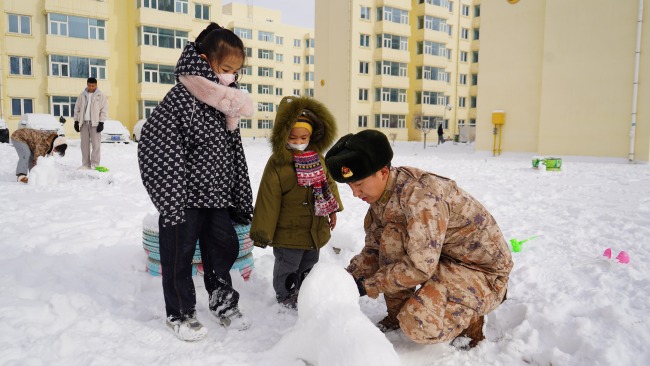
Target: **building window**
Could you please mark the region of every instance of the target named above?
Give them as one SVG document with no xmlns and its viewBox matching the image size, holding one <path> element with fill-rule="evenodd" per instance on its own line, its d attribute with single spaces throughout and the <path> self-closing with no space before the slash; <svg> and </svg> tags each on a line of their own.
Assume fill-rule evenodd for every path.
<svg viewBox="0 0 650 366">
<path fill-rule="evenodd" d="M 305 96 L 309 97 L 313 97 L 314 95 L 314 89 L 312 88 L 306 88 L 305 91 Z"/>
<path fill-rule="evenodd" d="M 19 116 L 26 113 L 33 113 L 33 99 L 21 98 L 11 98 L 12 111 L 12 115 Z"/>
<path fill-rule="evenodd" d="M 378 7 L 377 10 L 377 21 L 387 21 L 396 23 L 401 24 L 409 24 L 409 17 L 408 12 L 409 11 L 390 7 Z"/>
<path fill-rule="evenodd" d="M 417 54 L 426 54 L 434 56 L 438 56 L 449 57 L 450 53 L 445 44 L 441 43 L 434 42 L 428 41 L 421 42 L 417 42 L 417 51 L 416 49 Z"/>
<path fill-rule="evenodd" d="M 434 80 L 443 81 L 449 83 L 450 73 L 445 71 L 445 69 L 436 67 L 424 66 L 417 66 L 416 69 L 416 79 Z"/>
<path fill-rule="evenodd" d="M 407 77 L 407 64 L 403 63 L 388 61 L 376 61 L 376 75 L 386 75 L 403 77 Z"/>
<path fill-rule="evenodd" d="M 467 83 L 467 75 L 465 74 L 459 74 L 459 84 L 462 85 L 466 85 Z"/>
<path fill-rule="evenodd" d="M 51 114 L 55 116 L 73 117 L 74 106 L 76 102 L 76 97 L 60 96 L 50 96 Z"/>
<path fill-rule="evenodd" d="M 173 85 L 175 84 L 174 71 L 174 66 L 170 66 L 153 64 L 143 64 L 143 77 L 139 79 L 141 79 L 141 81 L 149 83 L 156 83 Z"/>
<path fill-rule="evenodd" d="M 11 56 L 9 57 L 10 69 L 10 75 L 17 75 L 32 76 L 32 59 L 28 57 Z"/>
<path fill-rule="evenodd" d="M 402 103 L 406 102 L 406 89 L 388 88 L 375 88 L 375 101 L 390 102 L 395 102 Z"/>
<path fill-rule="evenodd" d="M 364 34 L 360 34 L 360 46 L 363 47 L 370 47 L 370 35 Z"/>
<path fill-rule="evenodd" d="M 449 9 L 451 12 L 450 3 L 452 3 L 448 0 L 419 0 L 420 5 L 421 4 L 426 3 L 426 4 L 438 6 Z"/>
<path fill-rule="evenodd" d="M 463 119 L 459 119 L 458 118 L 457 123 L 460 126 L 464 126 L 465 124 L 465 120 Z"/>
<path fill-rule="evenodd" d="M 312 55 L 308 55 L 310 56 L 305 56 L 305 64 L 312 64 L 313 66 L 314 62 L 314 56 Z"/>
<path fill-rule="evenodd" d="M 155 46 L 163 48 L 171 48 L 182 49 L 188 41 L 188 32 L 176 30 L 144 26 L 139 28 L 141 35 L 139 38 L 141 45 L 151 46 Z"/>
<path fill-rule="evenodd" d="M 461 6 L 461 12 L 462 16 L 469 16 L 470 9 L 469 5 L 463 4 Z"/>
<path fill-rule="evenodd" d="M 267 102 L 258 102 L 258 111 L 261 112 L 273 112 L 273 103 Z"/>
<path fill-rule="evenodd" d="M 272 95 L 273 93 L 273 86 L 271 85 L 258 84 L 258 94 Z"/>
<path fill-rule="evenodd" d="M 360 60 L 359 67 L 359 73 L 364 74 L 369 74 L 369 62 L 361 61 Z"/>
<path fill-rule="evenodd" d="M 275 43 L 278 45 L 283 45 L 283 37 L 281 36 L 276 36 L 275 39 Z"/>
<path fill-rule="evenodd" d="M 150 117 L 153 111 L 159 103 L 158 101 L 146 100 L 144 100 L 140 103 L 138 103 L 139 110 L 138 113 L 139 119 L 148 118 Z"/>
<path fill-rule="evenodd" d="M 263 67 L 258 67 L 258 76 L 263 77 L 273 77 L 274 73 L 274 72 L 273 68 Z"/>
<path fill-rule="evenodd" d="M 252 39 L 252 31 L 251 29 L 243 28 L 234 28 L 234 33 L 238 36 L 243 39 Z"/>
<path fill-rule="evenodd" d="M 358 97 L 359 101 L 368 101 L 368 89 L 364 89 L 360 88 Z"/>
<path fill-rule="evenodd" d="M 29 16 L 13 14 L 8 14 L 8 29 L 9 33 L 23 34 L 30 35 L 31 33 L 31 17 Z"/>
<path fill-rule="evenodd" d="M 460 108 L 465 108 L 466 106 L 466 97 L 459 97 L 458 106 Z"/>
<path fill-rule="evenodd" d="M 242 129 L 251 129 L 252 127 L 252 120 L 247 118 L 241 118 L 239 122 L 239 128 Z"/>
<path fill-rule="evenodd" d="M 293 96 L 295 96 L 299 97 L 300 95 L 300 90 L 298 89 L 293 89 Z"/>
<path fill-rule="evenodd" d="M 195 12 L 194 17 L 197 19 L 206 20 L 210 20 L 210 6 L 205 4 L 201 4 L 195 3 Z"/>
<path fill-rule="evenodd" d="M 479 40 L 480 38 L 480 29 L 478 28 L 474 28 L 473 31 L 474 35 L 473 33 L 473 39 L 475 40 Z"/>
<path fill-rule="evenodd" d="M 277 53 L 276 52 L 275 57 L 276 61 L 279 62 L 283 62 L 283 54 Z"/>
<path fill-rule="evenodd" d="M 470 108 L 476 108 L 477 106 L 477 97 L 475 96 L 471 96 L 470 99 Z"/>
<path fill-rule="evenodd" d="M 461 51 L 460 54 L 460 62 L 467 62 L 468 56 L 468 52 L 464 51 Z"/>
<path fill-rule="evenodd" d="M 308 81 L 314 81 L 314 72 L 305 72 L 305 80 Z"/>
<path fill-rule="evenodd" d="M 98 79 L 106 79 L 107 72 L 106 61 L 107 60 L 57 55 L 50 55 L 50 76 L 82 78 L 94 77 Z"/>
<path fill-rule="evenodd" d="M 189 7 L 188 0 L 175 0 L 175 12 L 177 13 L 188 14 L 189 12 Z"/>
<path fill-rule="evenodd" d="M 296 64 L 300 64 L 300 56 L 294 56 L 293 59 L 293 63 Z"/>
<path fill-rule="evenodd" d="M 262 49 L 258 49 L 258 58 L 263 59 L 273 60 L 273 51 L 271 50 Z"/>
<path fill-rule="evenodd" d="M 49 25 L 49 34 L 53 35 L 68 36 L 73 38 L 105 40 L 105 21 L 91 18 L 63 15 L 64 14 L 48 13 Z"/>
<path fill-rule="evenodd" d="M 377 34 L 377 48 L 387 48 L 404 51 L 408 51 L 408 37 L 401 36 L 388 34 Z"/>
<path fill-rule="evenodd" d="M 363 128 L 367 128 L 368 122 L 368 116 L 366 115 L 359 115 L 358 118 L 358 127 Z"/>
<path fill-rule="evenodd" d="M 446 105 L 447 98 L 443 92 L 421 91 L 417 91 L 415 95 L 416 99 L 416 104 L 437 105 Z"/>
<path fill-rule="evenodd" d="M 273 120 L 269 119 L 261 119 L 259 120 L 258 121 L 258 129 L 272 129 L 273 127 Z"/>
<path fill-rule="evenodd" d="M 469 29 L 465 28 L 461 28 L 461 38 L 467 40 L 469 37 Z"/>
<path fill-rule="evenodd" d="M 258 39 L 259 41 L 270 42 L 274 42 L 274 33 L 270 32 L 260 31 L 258 31 Z"/>
<path fill-rule="evenodd" d="M 474 51 L 472 54 L 472 62 L 477 63 L 479 62 L 479 53 L 478 51 Z"/>
<path fill-rule="evenodd" d="M 375 128 L 405 128 L 405 119 L 406 121 L 405 115 L 377 114 L 379 115 L 375 115 Z"/>
<path fill-rule="evenodd" d="M 479 5 L 475 5 L 474 8 L 474 17 L 480 17 L 480 3 Z"/>
<path fill-rule="evenodd" d="M 448 33 L 450 32 L 450 26 L 448 26 L 445 19 L 426 15 L 428 16 L 422 16 L 418 17 L 418 29 L 427 29 L 439 32 Z"/>
<path fill-rule="evenodd" d="M 252 75 L 252 66 L 244 66 L 240 69 L 239 73 L 242 75 Z"/>
<path fill-rule="evenodd" d="M 301 47 L 301 40 L 299 39 L 294 39 L 293 41 L 294 47 Z"/>
<path fill-rule="evenodd" d="M 295 81 L 299 81 L 300 79 L 300 73 L 294 72 L 293 75 L 293 80 Z"/>
<path fill-rule="evenodd" d="M 278 79 L 283 79 L 283 71 L 275 71 L 275 77 Z"/>
<path fill-rule="evenodd" d="M 246 83 L 242 83 L 238 84 L 240 90 L 247 91 L 248 93 L 252 93 L 252 84 Z"/>
<path fill-rule="evenodd" d="M 306 48 L 314 48 L 315 46 L 315 42 L 314 38 L 309 38 L 305 40 Z"/>
<path fill-rule="evenodd" d="M 362 6 L 360 8 L 360 19 L 369 20 L 370 20 L 371 9 L 370 7 Z"/>
<path fill-rule="evenodd" d="M 471 77 L 471 85 L 477 85 L 478 83 L 478 74 L 472 74 Z"/>
<path fill-rule="evenodd" d="M 283 88 L 280 88 L 276 87 L 275 90 L 275 95 L 278 96 L 282 96 L 283 94 Z"/>
</svg>

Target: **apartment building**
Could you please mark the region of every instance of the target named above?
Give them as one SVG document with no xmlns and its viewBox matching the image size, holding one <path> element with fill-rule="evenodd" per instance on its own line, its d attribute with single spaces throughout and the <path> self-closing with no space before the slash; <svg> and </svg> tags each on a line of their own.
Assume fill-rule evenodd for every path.
<svg viewBox="0 0 650 366">
<path fill-rule="evenodd" d="M 341 134 L 352 133 L 368 128 L 379 129 L 395 140 L 421 140 L 425 137 L 418 125 L 433 130 L 442 123 L 447 138 L 456 138 L 462 141 L 473 141 L 476 118 L 480 28 L 480 1 L 458 0 L 332 0 L 316 2 L 316 24 L 315 29 L 318 45 L 316 52 L 315 97 L 330 106 L 339 124 Z"/>
<path fill-rule="evenodd" d="M 219 0 L 117 0 L 4 0 L 0 6 L 0 114 L 8 123 L 10 130 L 14 130 L 22 113 L 47 113 L 57 116 L 72 117 L 76 98 L 85 87 L 87 77 L 98 78 L 98 86 L 109 98 L 109 118 L 121 120 L 130 130 L 138 119 L 147 117 L 175 82 L 173 72 L 177 60 L 186 42 L 193 40 L 212 20 L 236 32 L 243 40 L 246 47 L 247 61 L 240 79 L 242 87 L 252 93 L 258 111 L 253 118 L 241 120 L 242 136 L 264 136 L 269 133 L 280 99 L 288 95 L 313 95 L 314 63 L 314 30 L 281 24 L 281 12 L 242 4 L 224 4 Z M 66 123 L 66 134 L 76 136 L 71 123 Z"/>
</svg>

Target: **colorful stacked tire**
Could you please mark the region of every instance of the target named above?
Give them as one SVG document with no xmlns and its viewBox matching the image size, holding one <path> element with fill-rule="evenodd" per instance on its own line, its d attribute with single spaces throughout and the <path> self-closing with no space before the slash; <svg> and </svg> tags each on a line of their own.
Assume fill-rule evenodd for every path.
<svg viewBox="0 0 650 366">
<path fill-rule="evenodd" d="M 162 275 L 160 260 L 159 240 L 158 229 L 158 213 L 154 214 L 148 214 L 143 221 L 143 247 L 147 255 L 146 269 L 151 275 L 156 276 Z M 254 246 L 249 234 L 250 232 L 250 225 L 244 225 L 234 224 L 239 242 L 239 252 L 238 257 L 233 265 L 232 269 L 238 269 L 244 280 L 248 280 L 254 267 L 254 260 L 252 252 Z M 203 275 L 203 269 L 199 245 L 197 240 L 196 248 L 192 262 L 192 275 Z"/>
</svg>

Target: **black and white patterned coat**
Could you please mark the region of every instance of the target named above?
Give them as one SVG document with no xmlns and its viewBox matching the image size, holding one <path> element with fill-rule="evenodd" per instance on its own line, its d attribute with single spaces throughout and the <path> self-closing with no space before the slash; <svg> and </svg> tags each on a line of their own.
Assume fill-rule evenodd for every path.
<svg viewBox="0 0 650 366">
<path fill-rule="evenodd" d="M 138 149 L 138 160 L 143 183 L 155 207 L 161 215 L 163 226 L 167 227 L 185 222 L 184 208 L 222 208 L 233 207 L 238 212 L 252 214 L 252 193 L 247 166 L 239 129 L 228 131 L 224 114 L 195 98 L 182 84 L 177 83 L 154 110 L 143 127 Z M 181 75 L 199 75 L 218 83 L 218 78 L 207 62 L 198 55 L 195 44 L 190 42 L 183 51 L 175 69 L 176 78 Z"/>
</svg>

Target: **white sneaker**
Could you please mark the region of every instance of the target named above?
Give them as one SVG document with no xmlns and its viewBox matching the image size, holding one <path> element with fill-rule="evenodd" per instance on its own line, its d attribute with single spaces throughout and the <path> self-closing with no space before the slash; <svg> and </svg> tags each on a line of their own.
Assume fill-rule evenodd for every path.
<svg viewBox="0 0 650 366">
<path fill-rule="evenodd" d="M 203 327 L 201 323 L 197 319 L 192 317 L 184 320 L 170 320 L 168 317 L 166 320 L 166 324 L 168 328 L 178 338 L 185 341 L 196 341 L 204 339 L 208 334 L 207 328 Z"/>
<path fill-rule="evenodd" d="M 241 331 L 248 329 L 252 323 L 237 309 L 236 309 L 228 314 L 220 316 L 213 312 L 213 314 L 222 326 L 233 329 Z"/>
<path fill-rule="evenodd" d="M 83 165 L 79 167 L 78 166 L 77 170 L 89 170 L 92 168 Z"/>
</svg>

